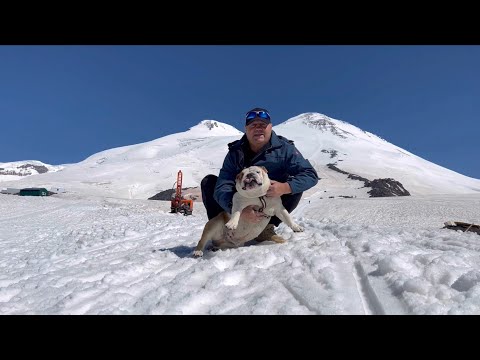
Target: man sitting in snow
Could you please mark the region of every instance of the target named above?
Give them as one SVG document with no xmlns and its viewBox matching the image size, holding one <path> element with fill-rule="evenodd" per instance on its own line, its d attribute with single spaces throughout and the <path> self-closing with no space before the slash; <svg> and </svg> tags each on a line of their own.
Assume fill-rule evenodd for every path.
<svg viewBox="0 0 480 360">
<path fill-rule="evenodd" d="M 317 173 L 308 160 L 303 157 L 292 141 L 278 135 L 273 131 L 269 112 L 261 108 L 254 108 L 246 113 L 245 133 L 241 139 L 228 144 L 229 149 L 218 177 L 211 174 L 206 176 L 201 183 L 202 199 L 207 211 L 208 218 L 211 219 L 224 210 L 231 215 L 233 194 L 236 192 L 235 179 L 239 172 L 248 166 L 263 166 L 268 170 L 268 174 L 271 181 L 271 185 L 267 193 L 268 197 L 280 197 L 285 208 L 290 214 L 297 206 L 304 191 L 316 185 L 319 179 Z M 274 236 L 279 237 L 273 229 L 282 222 L 274 215 L 265 229 L 255 240 L 259 242 L 269 240 Z M 257 223 L 264 217 L 263 213 L 255 211 L 253 206 L 247 206 L 240 215 L 250 222 Z"/>
</svg>

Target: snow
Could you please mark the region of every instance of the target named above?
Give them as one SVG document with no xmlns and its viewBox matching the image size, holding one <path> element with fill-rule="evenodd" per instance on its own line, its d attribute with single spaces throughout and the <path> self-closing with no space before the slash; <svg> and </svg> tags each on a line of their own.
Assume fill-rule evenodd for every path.
<svg viewBox="0 0 480 360">
<path fill-rule="evenodd" d="M 335 163 L 341 170 L 373 180 L 379 178 L 393 178 L 398 181 L 413 195 L 420 195 L 454 193 L 465 193 L 480 192 L 480 180 L 471 178 L 442 167 L 419 157 L 370 133 L 364 131 L 352 125 L 340 120 L 333 119 L 323 114 L 315 113 L 306 113 L 295 117 L 275 127 L 275 131 L 279 134 L 285 134 L 290 139 L 294 140 L 304 156 L 310 159 L 320 173 L 325 177 L 338 176 L 330 170 L 326 170 L 324 166 L 329 163 Z M 339 182 L 335 180 L 333 186 L 340 190 L 349 182 Z M 322 150 L 336 150 L 336 155 L 332 158 L 330 153 L 321 152 Z"/>
<path fill-rule="evenodd" d="M 130 199 L 147 199 L 164 190 L 172 189 L 178 170 L 183 170 L 183 187 L 198 187 L 206 174 L 219 174 L 229 143 L 239 139 L 243 133 L 231 126 L 215 120 L 203 120 L 184 132 L 173 134 L 144 143 L 109 149 L 92 155 L 79 163 L 66 165 L 59 171 L 25 177 L 21 179 L 0 179 L 0 187 L 28 187 L 63 188 L 72 193 Z M 316 169 L 322 179 L 313 190 L 318 191 L 327 190 L 329 196 L 354 196 L 367 198 L 369 188 L 365 188 L 362 181 L 349 179 L 347 175 L 328 169 L 327 164 L 334 163 L 340 170 L 372 180 L 379 178 L 392 178 L 401 183 L 412 195 L 480 193 L 480 180 L 468 177 L 436 165 L 355 126 L 319 113 L 305 113 L 274 126 L 273 131 L 294 141 L 297 147 Z"/>
<path fill-rule="evenodd" d="M 204 120 L 185 132 L 170 135 L 144 143 L 110 149 L 97 153 L 78 163 L 65 166 L 62 171 L 26 177 L 19 180 L 0 183 L 4 187 L 31 187 L 37 184 L 47 188 L 58 187 L 74 193 L 132 199 L 147 199 L 164 190 L 172 188 L 175 181 L 178 170 L 183 170 L 183 187 L 197 187 L 205 175 L 209 173 L 218 173 L 226 153 L 228 143 L 239 139 L 243 133 L 229 125 L 212 120 Z"/>
<path fill-rule="evenodd" d="M 288 240 L 285 244 L 251 242 L 246 247 L 206 253 L 200 260 L 190 257 L 208 217 L 202 204 L 196 201 L 192 217 L 169 213 L 169 202 L 87 196 L 66 193 L 43 198 L 0 195 L 0 314 L 367 314 L 480 314 L 480 235 L 441 228 L 446 220 L 471 221 L 480 219 L 480 194 L 382 198 L 321 199 L 315 194 L 304 197 L 292 215 L 306 230 L 302 233 L 294 233 L 282 223 L 276 230 Z"/>
<path fill-rule="evenodd" d="M 52 172 L 27 176 L 1 175 L 0 188 L 44 187 L 65 189 L 65 193 L 44 197 L 24 197 L 0 194 L 0 314 L 408 314 L 480 314 L 480 236 L 472 232 L 463 232 L 442 228 L 446 221 L 480 223 L 480 180 L 467 177 L 427 161 L 353 125 L 316 113 L 304 113 L 274 127 L 276 133 L 291 139 L 316 168 L 321 179 L 316 186 L 306 191 L 292 216 L 306 231 L 296 234 L 282 223 L 276 231 L 288 241 L 283 244 L 250 242 L 246 247 L 206 253 L 201 259 L 191 257 L 207 219 L 202 202 L 195 202 L 192 216 L 169 214 L 170 202 L 145 200 L 161 191 L 173 188 L 178 170 L 183 170 L 183 187 L 198 187 L 205 174 L 218 174 L 230 142 L 238 140 L 243 133 L 229 125 L 213 120 L 204 120 L 186 131 L 143 143 L 105 150 L 77 163 L 57 167 L 44 164 Z M 367 178 L 393 178 L 401 183 L 413 196 L 370 198 L 363 183 L 327 167 L 334 163 L 340 170 Z M 26 162 L 0 164 L 15 169 Z"/>
</svg>

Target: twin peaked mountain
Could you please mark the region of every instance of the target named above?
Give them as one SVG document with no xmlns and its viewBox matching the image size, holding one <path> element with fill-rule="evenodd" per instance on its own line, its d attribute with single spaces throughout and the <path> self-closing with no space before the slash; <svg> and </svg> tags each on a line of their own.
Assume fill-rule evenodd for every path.
<svg viewBox="0 0 480 360">
<path fill-rule="evenodd" d="M 472 193 L 480 191 L 480 180 L 468 177 L 432 163 L 355 126 L 318 113 L 304 113 L 273 127 L 275 132 L 294 141 L 300 151 L 313 165 L 321 178 L 317 185 L 306 192 L 304 196 L 327 197 L 358 197 Z M 187 131 L 170 135 L 148 142 L 106 150 L 93 155 L 78 163 L 66 165 L 55 172 L 48 172 L 7 182 L 4 175 L 1 187 L 59 187 L 82 194 L 138 199 L 146 199 L 162 191 L 173 188 L 178 170 L 183 170 L 183 187 L 198 187 L 203 177 L 208 174 L 218 174 L 227 151 L 227 144 L 240 138 L 244 133 L 227 124 L 212 120 L 204 120 Z"/>
</svg>

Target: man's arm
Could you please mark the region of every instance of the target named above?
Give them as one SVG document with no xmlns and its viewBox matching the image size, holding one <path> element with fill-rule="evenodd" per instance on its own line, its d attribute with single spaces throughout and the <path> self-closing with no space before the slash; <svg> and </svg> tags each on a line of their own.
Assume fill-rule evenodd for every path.
<svg viewBox="0 0 480 360">
<path fill-rule="evenodd" d="M 233 196 L 236 191 L 235 186 L 235 179 L 238 172 L 233 160 L 231 153 L 227 153 L 218 177 L 214 192 L 214 198 L 217 202 L 226 212 L 231 213 L 232 203 Z"/>
<path fill-rule="evenodd" d="M 318 175 L 316 171 L 307 159 L 305 159 L 298 149 L 292 144 L 287 155 L 288 168 L 287 171 L 289 175 L 287 182 L 290 187 L 292 194 L 300 193 L 309 189 L 314 186 L 318 183 L 319 179 Z"/>
</svg>

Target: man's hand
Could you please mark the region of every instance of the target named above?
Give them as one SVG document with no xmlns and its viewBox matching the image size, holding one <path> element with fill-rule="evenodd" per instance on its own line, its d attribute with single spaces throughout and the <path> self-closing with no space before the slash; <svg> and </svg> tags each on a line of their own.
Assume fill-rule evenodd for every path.
<svg viewBox="0 0 480 360">
<path fill-rule="evenodd" d="M 279 197 L 285 194 L 287 194 L 291 193 L 291 189 L 289 184 L 287 183 L 283 183 L 275 181 L 271 181 L 271 184 L 267 192 L 266 196 L 271 197 Z"/>
<path fill-rule="evenodd" d="M 264 214 L 254 210 L 255 206 L 254 205 L 250 205 L 243 209 L 241 214 L 241 218 L 248 222 L 257 223 L 261 221 L 264 217 Z"/>
</svg>

